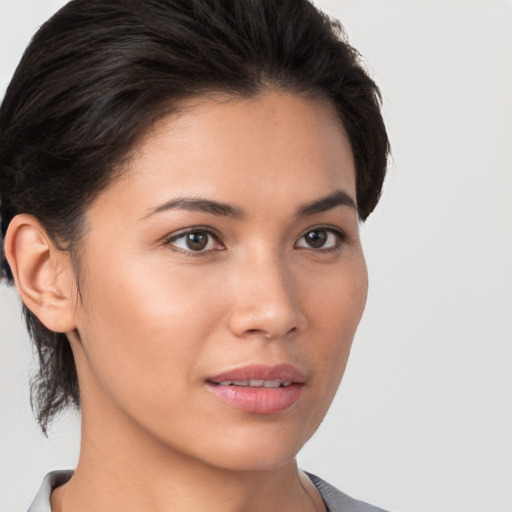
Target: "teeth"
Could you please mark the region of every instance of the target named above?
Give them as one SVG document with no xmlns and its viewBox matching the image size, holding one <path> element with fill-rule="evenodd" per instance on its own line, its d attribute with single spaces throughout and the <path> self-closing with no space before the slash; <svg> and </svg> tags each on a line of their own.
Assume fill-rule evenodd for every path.
<svg viewBox="0 0 512 512">
<path fill-rule="evenodd" d="M 282 381 L 279 379 L 275 379 L 277 380 L 270 380 L 264 381 L 264 387 L 271 388 L 277 388 L 281 385 Z"/>
<path fill-rule="evenodd" d="M 288 387 L 291 383 L 290 379 L 283 380 L 279 379 L 271 380 L 249 379 L 251 380 L 227 381 L 222 381 L 217 384 L 223 386 L 233 386 L 231 385 L 242 387 L 260 387 L 271 388 Z"/>
</svg>

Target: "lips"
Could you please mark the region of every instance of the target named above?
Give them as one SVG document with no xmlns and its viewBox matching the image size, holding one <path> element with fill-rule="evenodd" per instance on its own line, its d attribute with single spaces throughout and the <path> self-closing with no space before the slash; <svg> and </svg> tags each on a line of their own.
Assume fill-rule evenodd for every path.
<svg viewBox="0 0 512 512">
<path fill-rule="evenodd" d="M 259 414 L 274 414 L 285 410 L 291 407 L 300 399 L 305 382 L 305 375 L 294 366 L 287 364 L 282 364 L 273 366 L 261 365 L 254 365 L 236 368 L 207 379 L 206 386 L 216 397 L 238 409 L 247 412 Z"/>
</svg>

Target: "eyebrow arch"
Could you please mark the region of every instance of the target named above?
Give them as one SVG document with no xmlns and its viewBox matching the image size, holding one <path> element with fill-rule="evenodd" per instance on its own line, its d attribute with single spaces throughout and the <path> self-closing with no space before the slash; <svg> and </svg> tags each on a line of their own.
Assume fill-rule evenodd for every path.
<svg viewBox="0 0 512 512">
<path fill-rule="evenodd" d="M 170 200 L 155 208 L 145 215 L 142 219 L 144 219 L 158 213 L 169 210 L 176 209 L 201 212 L 207 213 L 219 216 L 223 216 L 236 218 L 240 218 L 244 216 L 244 212 L 240 208 L 224 203 L 212 200 L 184 197 Z"/>
<path fill-rule="evenodd" d="M 225 216 L 239 219 L 244 217 L 245 213 L 241 208 L 213 200 L 195 198 L 191 197 L 182 197 L 167 201 L 152 210 L 141 219 L 145 219 L 155 214 L 165 211 L 177 209 L 207 213 L 219 216 Z M 327 196 L 307 203 L 300 207 L 297 212 L 297 217 L 303 217 L 324 212 L 339 206 L 348 206 L 357 210 L 355 202 L 347 193 L 339 188 Z"/>
<path fill-rule="evenodd" d="M 357 210 L 356 204 L 352 197 L 344 191 L 339 188 L 327 196 L 308 203 L 300 207 L 297 213 L 298 218 L 324 212 L 329 210 L 338 206 L 347 206 Z"/>
</svg>

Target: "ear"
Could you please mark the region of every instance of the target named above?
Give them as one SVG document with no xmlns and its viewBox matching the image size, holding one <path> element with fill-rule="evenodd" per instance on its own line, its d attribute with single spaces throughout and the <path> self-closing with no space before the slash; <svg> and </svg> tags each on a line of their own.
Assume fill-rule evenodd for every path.
<svg viewBox="0 0 512 512">
<path fill-rule="evenodd" d="M 24 303 L 45 327 L 54 332 L 68 332 L 75 329 L 76 285 L 70 258 L 68 253 L 58 249 L 46 231 L 34 216 L 26 214 L 21 214 L 14 217 L 8 227 L 4 242 L 5 254 L 14 278 L 16 286 Z"/>
</svg>

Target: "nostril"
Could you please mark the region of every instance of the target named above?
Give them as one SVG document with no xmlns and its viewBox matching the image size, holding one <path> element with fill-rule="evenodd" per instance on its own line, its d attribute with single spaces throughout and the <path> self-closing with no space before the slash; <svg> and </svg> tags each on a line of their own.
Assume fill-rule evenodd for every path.
<svg viewBox="0 0 512 512">
<path fill-rule="evenodd" d="M 269 340 L 274 339 L 274 338 L 279 336 L 280 335 L 275 335 L 270 332 L 267 331 L 262 329 L 248 329 L 247 331 L 246 329 L 246 334 L 251 335 L 258 335 L 262 337 L 267 340 Z M 289 335 L 298 332 L 299 329 L 295 326 L 285 333 L 285 335 Z"/>
<path fill-rule="evenodd" d="M 273 338 L 274 336 L 270 333 L 263 329 L 252 328 L 254 329 L 249 329 L 245 330 L 245 335 L 252 336 L 259 336 L 265 339 L 269 340 Z"/>
</svg>

